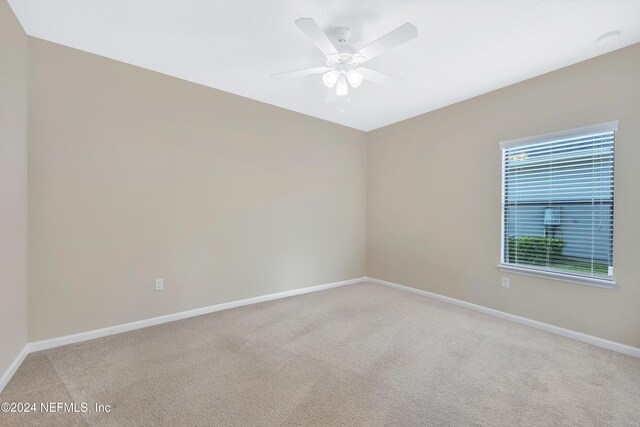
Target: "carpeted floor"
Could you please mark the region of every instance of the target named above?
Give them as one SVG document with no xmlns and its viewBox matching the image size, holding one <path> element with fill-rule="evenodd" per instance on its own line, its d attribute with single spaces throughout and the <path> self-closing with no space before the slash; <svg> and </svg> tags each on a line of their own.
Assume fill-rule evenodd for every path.
<svg viewBox="0 0 640 427">
<path fill-rule="evenodd" d="M 92 413 L 0 413 L 0 425 L 82 425 L 247 426 L 251 425 L 444 426 L 640 426 L 640 360 L 404 292 L 371 284 L 359 284 L 230 310 L 31 354 L 0 396 L 1 402 L 86 402 Z M 95 413 L 95 404 L 112 405 L 109 413 Z"/>
</svg>

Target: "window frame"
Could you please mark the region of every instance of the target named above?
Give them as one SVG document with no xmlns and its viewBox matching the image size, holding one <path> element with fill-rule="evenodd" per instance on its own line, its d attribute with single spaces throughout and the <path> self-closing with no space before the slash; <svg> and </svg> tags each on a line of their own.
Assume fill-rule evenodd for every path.
<svg viewBox="0 0 640 427">
<path fill-rule="evenodd" d="M 615 287 L 616 283 L 613 275 L 608 278 L 599 278 L 580 275 L 567 272 L 551 271 L 533 266 L 516 265 L 505 262 L 505 172 L 504 150 L 508 148 L 529 144 L 550 142 L 556 140 L 582 136 L 589 133 L 614 132 L 614 151 L 613 178 L 615 183 L 615 153 L 616 139 L 619 121 L 612 121 L 603 123 L 533 136 L 499 142 L 501 165 L 501 214 L 500 221 L 501 225 L 500 244 L 500 262 L 497 266 L 501 271 L 529 276 L 538 277 L 589 286 L 611 289 Z M 615 211 L 615 184 L 612 210 L 612 242 L 615 242 L 615 219 L 613 215 Z M 614 251 L 612 247 L 611 255 L 613 264 Z"/>
</svg>

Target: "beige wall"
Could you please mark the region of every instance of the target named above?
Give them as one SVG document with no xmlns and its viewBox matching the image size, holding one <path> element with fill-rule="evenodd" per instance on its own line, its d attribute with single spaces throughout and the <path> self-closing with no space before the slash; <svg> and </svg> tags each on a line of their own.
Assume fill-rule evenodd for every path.
<svg viewBox="0 0 640 427">
<path fill-rule="evenodd" d="M 368 275 L 640 347 L 640 193 L 640 169 L 633 166 L 640 153 L 640 46 L 637 45 L 430 113 L 367 134 L 41 40 L 29 39 L 29 276 L 29 340 L 39 340 L 243 298 Z M 620 120 L 616 151 L 615 268 L 618 288 L 607 290 L 499 272 L 500 222 L 500 141 L 602 122 Z M 152 290 L 154 277 L 164 277 L 166 290 L 158 293 Z M 500 288 L 502 276 L 511 277 L 511 289 Z"/>
<path fill-rule="evenodd" d="M 208 305 L 363 276 L 365 271 L 366 145 L 365 133 L 55 44 L 30 38 L 29 123 L 29 339 L 38 340 L 119 324 Z M 165 278 L 165 291 L 153 292 L 154 278 Z"/>
<path fill-rule="evenodd" d="M 25 345 L 27 336 L 27 38 L 22 28 L 5 0 L 0 0 L 0 377 L 3 374 Z"/>
<path fill-rule="evenodd" d="M 633 46 L 371 132 L 368 137 L 367 275 L 437 293 L 593 335 L 640 347 L 640 157 L 640 45 Z M 501 171 L 499 141 L 507 140 L 604 122 L 620 120 L 616 141 L 614 269 L 618 285 L 614 291 L 500 272 L 496 267 L 500 257 L 500 207 Z M 511 289 L 503 289 L 500 282 L 503 276 L 511 278 Z"/>
</svg>

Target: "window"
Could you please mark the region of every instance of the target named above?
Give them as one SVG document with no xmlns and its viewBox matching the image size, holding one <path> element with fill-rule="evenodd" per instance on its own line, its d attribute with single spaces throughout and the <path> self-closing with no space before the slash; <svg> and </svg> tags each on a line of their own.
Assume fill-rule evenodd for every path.
<svg viewBox="0 0 640 427">
<path fill-rule="evenodd" d="M 502 210 L 502 242 L 501 269 L 580 283 L 606 287 L 613 287 L 613 235 L 614 183 L 614 144 L 617 121 L 568 131 L 501 143 L 503 171 Z"/>
</svg>

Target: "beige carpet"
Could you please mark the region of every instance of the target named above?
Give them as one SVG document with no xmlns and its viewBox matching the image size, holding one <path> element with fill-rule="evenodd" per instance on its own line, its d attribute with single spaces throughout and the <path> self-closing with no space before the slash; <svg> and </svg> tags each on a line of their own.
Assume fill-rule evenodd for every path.
<svg viewBox="0 0 640 427">
<path fill-rule="evenodd" d="M 32 354 L 28 357 L 0 397 L 2 402 L 86 402 L 92 410 L 96 403 L 113 406 L 110 413 L 0 414 L 0 425 L 162 425 L 166 426 L 209 425 L 292 425 L 531 426 L 640 426 L 640 360 L 399 291 L 371 284 L 360 284 L 244 307 Z"/>
</svg>

